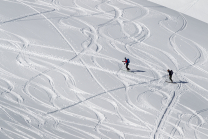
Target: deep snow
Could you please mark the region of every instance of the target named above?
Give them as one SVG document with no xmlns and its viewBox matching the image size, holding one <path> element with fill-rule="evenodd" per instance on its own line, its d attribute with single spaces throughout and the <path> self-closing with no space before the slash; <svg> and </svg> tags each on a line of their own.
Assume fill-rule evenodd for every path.
<svg viewBox="0 0 208 139">
<path fill-rule="evenodd" d="M 0 92 L 0 138 L 28 139 L 73 139 L 77 138 L 88 139 L 92 138 L 127 139 L 204 139 L 208 138 L 208 107 L 208 63 L 207 44 L 208 24 L 188 16 L 144 0 L 15 0 L 0 0 Z M 131 71 L 127 72 L 123 63 L 124 57 L 131 58 L 130 66 Z M 169 83 L 167 69 L 172 69 L 174 73 L 173 78 L 175 84 Z"/>
<path fill-rule="evenodd" d="M 206 23 L 208 23 L 208 17 L 207 19 L 208 13 L 208 7 L 207 9 L 208 1 L 206 0 L 147 0 L 158 4 L 159 4 L 177 11 L 185 14 L 197 19 Z"/>
</svg>

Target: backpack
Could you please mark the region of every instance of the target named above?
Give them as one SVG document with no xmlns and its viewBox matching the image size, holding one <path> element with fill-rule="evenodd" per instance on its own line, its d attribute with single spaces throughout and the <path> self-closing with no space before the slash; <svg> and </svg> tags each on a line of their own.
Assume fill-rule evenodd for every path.
<svg viewBox="0 0 208 139">
<path fill-rule="evenodd" d="M 170 71 L 171 75 L 173 75 L 173 71 L 172 70 Z"/>
<path fill-rule="evenodd" d="M 130 63 L 130 61 L 131 60 L 127 59 L 127 63 Z"/>
</svg>

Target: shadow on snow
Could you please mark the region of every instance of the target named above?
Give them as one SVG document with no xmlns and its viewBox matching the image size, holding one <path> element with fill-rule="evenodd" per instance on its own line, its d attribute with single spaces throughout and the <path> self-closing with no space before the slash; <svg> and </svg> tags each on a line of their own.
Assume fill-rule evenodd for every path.
<svg viewBox="0 0 208 139">
<path fill-rule="evenodd" d="M 136 70 L 131 70 L 128 72 L 144 72 L 146 71 Z"/>
</svg>

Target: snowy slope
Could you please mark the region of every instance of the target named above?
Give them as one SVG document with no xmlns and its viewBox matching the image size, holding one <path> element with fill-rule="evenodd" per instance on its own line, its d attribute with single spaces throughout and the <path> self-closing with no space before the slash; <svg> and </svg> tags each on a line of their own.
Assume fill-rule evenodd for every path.
<svg viewBox="0 0 208 139">
<path fill-rule="evenodd" d="M 93 138 L 114 139 L 203 139 L 208 138 L 208 107 L 208 45 L 208 24 L 145 0 L 0 0 L 0 92 L 0 139 L 89 139 Z M 123 63 L 124 57 L 130 58 L 130 72 L 127 72 Z M 174 83 L 168 83 L 167 68 L 174 71 L 173 77 Z"/>
<path fill-rule="evenodd" d="M 207 9 L 208 1 L 206 0 L 147 0 L 158 4 L 172 9 L 180 12 L 195 18 L 202 21 L 206 23 L 208 23 L 208 17 L 207 19 L 208 13 L 208 7 Z"/>
</svg>

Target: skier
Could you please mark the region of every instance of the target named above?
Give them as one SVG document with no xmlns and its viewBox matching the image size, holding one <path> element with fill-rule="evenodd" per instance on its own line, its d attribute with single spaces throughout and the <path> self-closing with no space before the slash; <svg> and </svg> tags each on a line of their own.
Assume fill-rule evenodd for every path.
<svg viewBox="0 0 208 139">
<path fill-rule="evenodd" d="M 125 57 L 125 61 L 121 61 L 124 62 L 124 66 L 126 63 L 126 68 L 129 72 L 130 68 L 129 70 L 128 66 L 130 62 L 130 60 Z"/>
<path fill-rule="evenodd" d="M 168 69 L 169 70 L 167 70 L 169 74 L 169 78 L 172 83 L 173 83 L 172 77 L 173 73 L 173 71 Z"/>
</svg>

